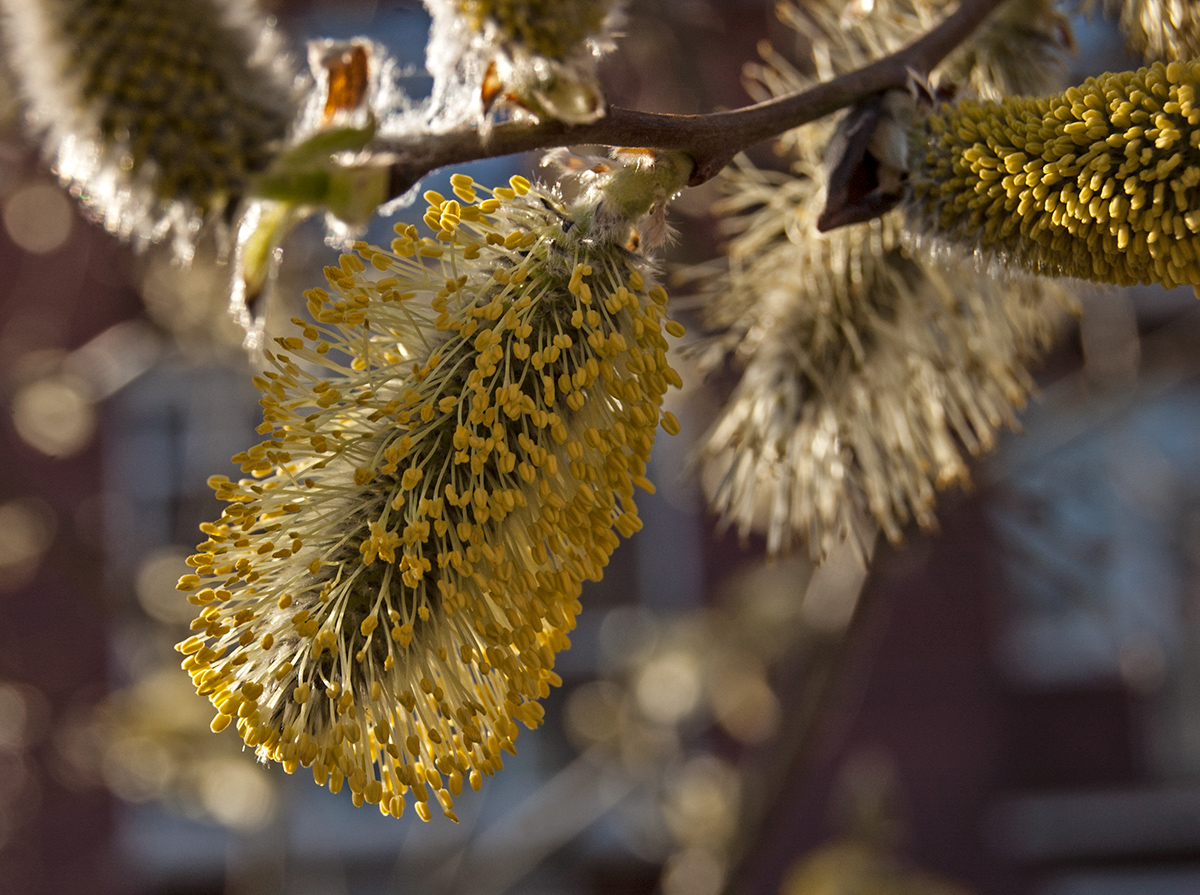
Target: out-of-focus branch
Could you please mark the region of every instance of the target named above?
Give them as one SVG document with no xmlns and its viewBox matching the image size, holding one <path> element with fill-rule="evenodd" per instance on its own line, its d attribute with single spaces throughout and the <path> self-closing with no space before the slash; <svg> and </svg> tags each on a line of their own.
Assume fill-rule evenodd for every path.
<svg viewBox="0 0 1200 895">
<path fill-rule="evenodd" d="M 376 139 L 371 148 L 398 156 L 391 167 L 390 196 L 401 195 L 427 174 L 446 165 L 566 145 L 591 144 L 681 150 L 688 153 L 695 163 L 689 185 L 701 184 L 723 169 L 737 153 L 755 144 L 887 90 L 905 87 L 910 74 L 926 75 L 957 46 L 1004 0 L 961 0 L 955 11 L 915 42 L 864 67 L 798 93 L 734 110 L 698 115 L 655 114 L 613 107 L 603 119 L 587 124 L 569 125 L 556 121 L 499 124 L 486 134 L 475 128 Z"/>
<path fill-rule="evenodd" d="M 722 895 L 749 895 L 757 890 L 755 878 L 762 847 L 786 825 L 790 789 L 819 763 L 819 751 L 831 735 L 839 735 L 851 722 L 861 702 L 861 689 L 868 679 L 876 644 L 892 609 L 887 591 L 878 585 L 890 547 L 865 545 L 862 557 L 866 575 L 858 582 L 850 622 L 840 634 L 816 645 L 809 654 L 783 671 L 787 676 L 781 696 L 785 709 L 781 731 L 762 770 L 762 783 L 756 800 L 748 802 L 740 823 Z M 871 537 L 883 541 L 873 530 Z"/>
</svg>

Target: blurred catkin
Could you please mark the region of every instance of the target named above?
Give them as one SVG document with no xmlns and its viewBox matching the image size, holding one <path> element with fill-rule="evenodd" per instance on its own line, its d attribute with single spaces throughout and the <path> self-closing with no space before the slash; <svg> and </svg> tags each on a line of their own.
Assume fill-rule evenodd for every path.
<svg viewBox="0 0 1200 895">
<path fill-rule="evenodd" d="M 1200 11 L 1193 0 L 1097 0 L 1083 3 L 1085 7 L 1099 6 L 1107 16 L 1119 18 L 1119 24 L 1130 49 L 1143 56 L 1146 61 L 1184 61 L 1200 56 Z"/>
<path fill-rule="evenodd" d="M 625 0 L 424 0 L 433 19 L 427 66 L 435 78 L 434 105 L 453 121 L 467 114 L 483 125 L 491 109 L 499 105 L 545 118 L 574 123 L 592 122 L 604 114 L 607 106 L 595 69 L 600 56 L 612 48 L 615 29 L 621 18 Z"/>
<path fill-rule="evenodd" d="M 805 545 L 816 559 L 871 519 L 894 541 L 909 521 L 932 527 L 937 489 L 965 482 L 969 473 L 965 455 L 989 450 L 1034 386 L 1028 368 L 1048 344 L 1066 301 L 1053 284 L 994 277 L 969 251 L 936 255 L 914 247 L 901 212 L 823 233 L 816 231 L 817 214 L 824 203 L 826 164 L 821 155 L 833 128 L 823 121 L 785 134 L 778 145 L 788 165 L 787 172 L 763 172 L 744 160 L 727 173 L 728 259 L 704 282 L 702 314 L 710 337 L 699 345 L 703 366 L 731 365 L 741 378 L 700 447 L 703 483 L 714 511 L 741 534 L 764 533 L 770 553 Z M 769 49 L 764 64 L 752 70 L 751 89 L 759 99 L 794 91 L 906 44 L 935 18 L 936 6 L 893 0 L 867 10 L 858 4 L 821 3 L 782 7 L 784 18 L 812 45 L 806 74 Z M 995 18 L 947 62 L 947 79 L 982 92 L 999 93 L 1017 83 L 1041 87 L 1057 78 L 1062 48 L 1054 36 L 1062 22 L 1045 3 L 1023 3 L 1023 15 Z M 1029 61 L 1006 45 L 1037 34 Z"/>
<path fill-rule="evenodd" d="M 246 192 L 249 179 L 269 165 L 287 132 L 295 108 L 294 77 L 289 58 L 252 2 L 221 0 L 0 0 L 12 63 L 31 114 L 57 172 L 93 214 L 112 232 L 140 240 L 157 240 L 173 229 L 185 244 L 206 217 L 217 215 Z"/>
</svg>

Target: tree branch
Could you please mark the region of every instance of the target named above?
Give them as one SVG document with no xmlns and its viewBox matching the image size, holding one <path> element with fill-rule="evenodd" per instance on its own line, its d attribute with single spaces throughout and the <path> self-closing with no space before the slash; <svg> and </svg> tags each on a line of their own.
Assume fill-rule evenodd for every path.
<svg viewBox="0 0 1200 895">
<path fill-rule="evenodd" d="M 591 144 L 682 150 L 691 155 L 695 165 L 689 185 L 700 185 L 724 168 L 737 153 L 762 141 L 890 89 L 903 88 L 912 72 L 925 76 L 952 51 L 1004 0 L 961 0 L 955 11 L 915 42 L 864 67 L 798 93 L 735 110 L 697 115 L 655 114 L 613 107 L 603 119 L 589 124 L 571 126 L 558 121 L 498 124 L 486 135 L 476 128 L 375 139 L 371 149 L 399 156 L 392 166 L 389 193 L 393 198 L 404 193 L 428 173 L 447 165 L 566 145 Z"/>
</svg>

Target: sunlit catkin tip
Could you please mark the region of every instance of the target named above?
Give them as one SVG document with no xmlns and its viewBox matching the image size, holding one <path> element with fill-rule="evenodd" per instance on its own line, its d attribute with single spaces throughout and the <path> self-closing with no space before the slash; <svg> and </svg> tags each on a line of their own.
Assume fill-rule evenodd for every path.
<svg viewBox="0 0 1200 895">
<path fill-rule="evenodd" d="M 425 0 L 435 21 L 427 65 L 437 79 L 441 74 L 477 68 L 480 106 L 485 114 L 496 104 L 507 103 L 539 116 L 571 123 L 587 123 L 604 115 L 605 103 L 596 72 L 596 59 L 610 48 L 625 0 Z"/>
<path fill-rule="evenodd" d="M 10 57 L 35 126 L 41 132 L 59 175 L 109 230 L 124 237 L 155 241 L 172 230 L 185 239 L 195 222 L 216 213 L 245 192 L 249 177 L 267 166 L 286 132 L 295 108 L 293 73 L 267 22 L 251 3 L 225 0 L 0 0 Z"/>
<path fill-rule="evenodd" d="M 1200 285 L 1200 108 L 1195 105 L 1200 62 L 1173 62 L 1131 72 L 1103 75 L 1051 98 L 1013 98 L 999 103 L 962 102 L 937 108 L 912 134 L 911 210 L 915 219 L 928 232 L 947 241 L 979 247 L 1037 273 L 1119 284 Z"/>
<path fill-rule="evenodd" d="M 500 42 L 549 59 L 562 60 L 584 47 L 588 40 L 602 34 L 611 11 L 615 5 L 614 0 L 453 0 L 453 4 L 476 32 L 491 28 Z"/>
</svg>

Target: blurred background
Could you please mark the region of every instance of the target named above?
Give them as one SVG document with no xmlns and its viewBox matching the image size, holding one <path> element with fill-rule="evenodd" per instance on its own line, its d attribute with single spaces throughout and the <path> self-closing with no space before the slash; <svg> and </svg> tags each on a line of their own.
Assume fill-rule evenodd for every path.
<svg viewBox="0 0 1200 895">
<path fill-rule="evenodd" d="M 618 549 L 605 580 L 584 590 L 584 611 L 541 730 L 522 735 L 516 759 L 459 806 L 462 825 L 391 819 L 253 760 L 233 731 L 211 735 L 207 702 L 195 695 L 174 651 L 193 613 L 173 588 L 202 522 L 219 513 L 205 480 L 254 441 L 260 414 L 239 332 L 225 314 L 228 272 L 205 246 L 187 271 L 161 252 L 134 253 L 79 216 L 22 134 L 21 113 L 8 83 L 0 84 L 0 714 L 0 893 L 96 893 L 100 895 L 362 895 L 369 893 L 763 895 L 1182 895 L 1200 889 L 1200 311 L 1190 290 L 1081 290 L 1084 313 L 1040 370 L 1043 393 L 998 452 L 976 468 L 973 493 L 944 495 L 940 531 L 866 558 L 847 548 L 816 572 L 802 558 L 765 562 L 763 545 L 717 534 L 686 475 L 690 446 L 712 418 L 727 383 L 689 383 L 672 401 L 685 434 L 659 440 L 651 473 L 660 490 L 641 505 L 646 529 Z M 744 103 L 739 71 L 763 38 L 789 43 L 766 0 L 634 0 L 624 45 L 603 70 L 613 103 L 655 111 L 696 112 Z M 404 86 L 418 99 L 430 86 L 420 69 L 428 20 L 418 2 L 274 2 L 280 28 L 294 39 L 371 35 L 411 69 Z M 692 189 L 675 205 L 669 267 L 713 258 L 721 236 L 707 210 L 720 187 Z M 314 224 L 289 239 L 273 312 L 283 317 L 333 255 Z M 1109 25 L 1077 21 L 1076 75 L 1134 66 Z M 463 169 L 495 184 L 537 160 L 512 158 Z"/>
</svg>

